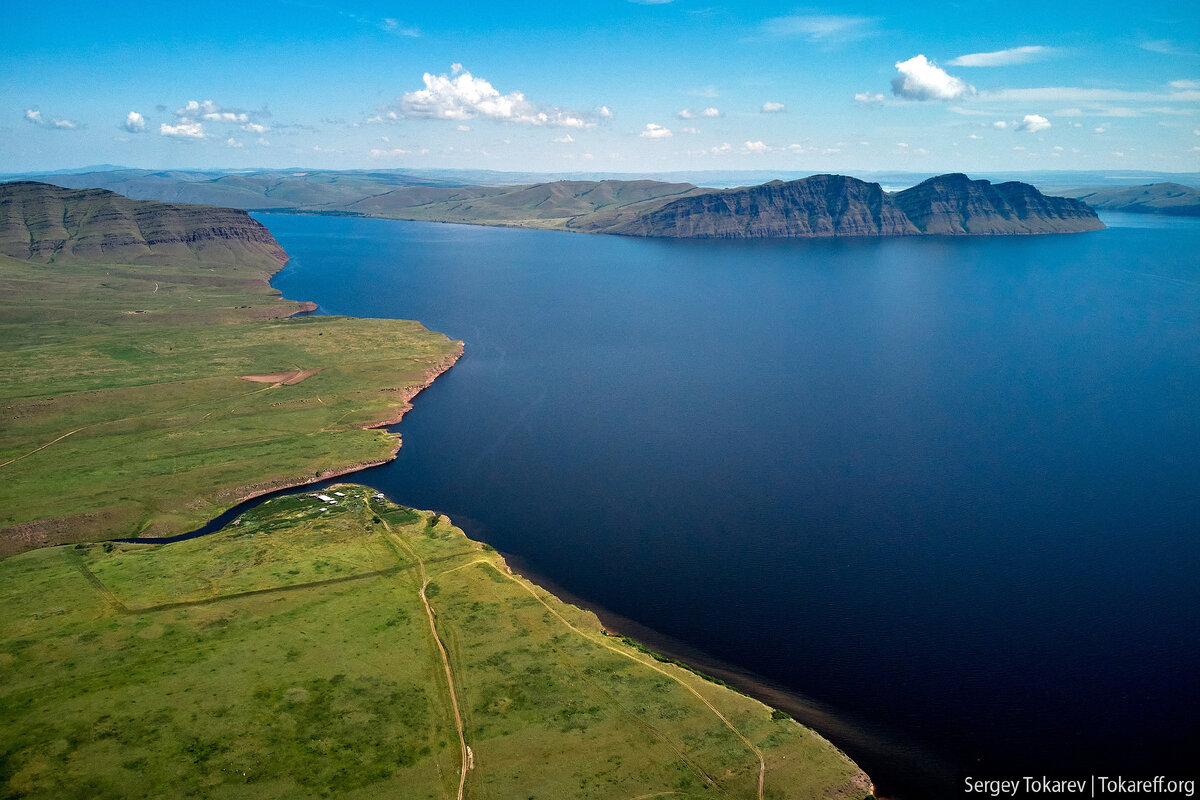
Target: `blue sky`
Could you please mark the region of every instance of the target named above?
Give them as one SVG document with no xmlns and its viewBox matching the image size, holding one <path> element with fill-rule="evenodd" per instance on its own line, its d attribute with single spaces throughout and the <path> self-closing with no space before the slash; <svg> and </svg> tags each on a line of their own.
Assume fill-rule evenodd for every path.
<svg viewBox="0 0 1200 800">
<path fill-rule="evenodd" d="M 1200 170 L 1200 5 L 1183 2 L 907 2 L 806 5 L 705 0 L 436 4 L 270 0 L 234 3 L 24 3 L 6 10 L 0 48 L 0 172 L 44 170 L 104 163 L 150 168 L 249 167 L 386 168 L 454 167 L 530 171 L 650 171 L 714 169 L 853 172 L 873 170 L 968 171 L 1075 169 Z"/>
</svg>

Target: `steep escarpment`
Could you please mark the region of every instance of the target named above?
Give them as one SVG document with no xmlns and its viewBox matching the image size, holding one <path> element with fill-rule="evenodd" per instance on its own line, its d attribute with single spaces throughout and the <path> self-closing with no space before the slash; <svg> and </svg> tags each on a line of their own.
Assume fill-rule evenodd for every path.
<svg viewBox="0 0 1200 800">
<path fill-rule="evenodd" d="M 922 233 L 949 235 L 1011 235 L 1080 232 L 1100 229 L 1104 227 L 1092 209 L 1079 200 L 1044 195 L 1031 185 L 1019 182 L 1007 182 L 995 185 L 985 180 L 972 180 L 962 173 L 955 173 L 935 177 L 893 196 L 895 203 Z"/>
<path fill-rule="evenodd" d="M 789 182 L 774 181 L 760 186 L 710 192 L 673 201 L 638 217 L 601 230 L 606 233 L 681 238 L 777 238 L 910 235 L 920 233 L 878 184 L 838 175 L 816 175 L 802 180 Z"/>
<path fill-rule="evenodd" d="M 286 262 L 287 256 L 266 228 L 243 211 L 217 207 L 136 201 L 102 189 L 73 190 L 36 182 L 0 183 L 0 253 L 25 260 L 60 263 L 106 263 L 145 264 L 192 258 L 210 263 L 264 266 L 274 272 Z"/>
</svg>

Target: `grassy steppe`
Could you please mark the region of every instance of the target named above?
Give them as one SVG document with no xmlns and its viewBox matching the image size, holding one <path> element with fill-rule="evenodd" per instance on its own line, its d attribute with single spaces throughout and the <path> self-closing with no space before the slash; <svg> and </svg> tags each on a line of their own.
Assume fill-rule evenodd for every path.
<svg viewBox="0 0 1200 800">
<path fill-rule="evenodd" d="M 478 798 L 758 797 L 761 754 L 766 798 L 863 797 L 869 789 L 864 776 L 846 757 L 808 730 L 752 700 L 604 634 L 596 618 L 510 573 L 497 553 L 467 538 L 444 517 L 397 506 L 362 487 L 342 485 L 338 505 L 300 494 L 270 500 L 212 536 L 168 545 L 84 544 L 31 551 L 0 562 L 0 720 L 0 796 L 59 798 L 207 797 L 226 798 L 382 797 L 449 798 L 457 796 L 463 758 L 453 704 L 457 703 L 468 756 L 464 796 Z M 437 625 L 432 629 L 422 601 L 422 587 Z"/>
<path fill-rule="evenodd" d="M 88 196 L 84 200 L 49 198 L 85 217 L 86 236 L 75 230 L 46 232 L 51 247 L 36 247 L 45 225 L 26 202 L 23 210 L 13 204 L 5 241 L 26 238 L 45 261 L 0 257 L 0 556 L 45 544 L 139 534 L 164 535 L 198 526 L 243 497 L 390 458 L 399 443 L 394 434 L 363 428 L 396 419 L 413 394 L 456 360 L 462 345 L 410 321 L 290 316 L 303 306 L 281 299 L 266 281 L 284 262 L 268 248 L 218 238 L 233 223 L 212 209 L 217 244 L 185 242 L 186 229 L 165 245 L 129 245 L 129 214 L 117 215 L 130 200 Z M 238 376 L 317 370 L 295 385 L 250 382 Z M 70 252 L 81 241 L 102 241 L 81 257 Z M 93 263 L 134 254 L 138 263 Z M 44 201 L 36 187 L 21 190 Z"/>
</svg>

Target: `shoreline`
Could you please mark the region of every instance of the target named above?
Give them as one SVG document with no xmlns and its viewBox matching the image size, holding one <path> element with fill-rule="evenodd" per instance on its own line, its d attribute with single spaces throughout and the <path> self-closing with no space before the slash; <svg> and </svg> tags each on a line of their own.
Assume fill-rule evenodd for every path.
<svg viewBox="0 0 1200 800">
<path fill-rule="evenodd" d="M 733 690 L 786 713 L 840 750 L 869 777 L 872 794 L 881 800 L 932 800 L 958 797 L 953 766 L 919 745 L 904 742 L 892 731 L 831 708 L 773 680 L 714 656 L 687 642 L 656 630 L 577 595 L 540 572 L 520 555 L 500 552 L 511 570 L 565 602 L 595 614 L 609 633 L 630 638 L 698 673 L 720 680 Z M 477 533 L 468 531 L 468 538 L 483 542 L 487 540 Z M 452 520 L 453 524 L 463 529 L 462 523 Z"/>
<path fill-rule="evenodd" d="M 398 424 L 413 407 L 411 401 L 422 391 L 432 385 L 435 380 L 454 366 L 463 355 L 466 345 L 458 340 L 455 352 L 425 371 L 422 382 L 383 390 L 399 392 L 400 400 L 396 412 L 385 420 L 362 426 L 362 430 L 375 430 Z M 281 484 L 252 490 L 249 494 L 238 496 L 233 507 L 267 494 L 295 489 L 340 477 L 371 468 L 384 465 L 395 460 L 402 445 L 400 433 L 388 431 L 394 436 L 394 445 L 389 456 L 383 459 L 320 472 L 315 479 Z M 177 537 L 162 537 L 173 539 Z"/>
<path fill-rule="evenodd" d="M 389 456 L 383 459 L 322 471 L 315 478 L 306 480 L 282 479 L 279 483 L 253 484 L 232 490 L 241 493 L 222 511 L 197 528 L 170 536 L 153 537 L 113 538 L 106 541 L 127 543 L 164 544 L 195 538 L 215 532 L 244 511 L 247 504 L 264 501 L 270 497 L 303 490 L 372 468 L 383 466 L 395 460 L 402 445 L 402 438 L 398 432 L 390 431 L 395 441 Z M 398 392 L 400 401 L 396 412 L 384 420 L 363 426 L 362 430 L 374 430 L 396 425 L 413 407 L 411 401 L 439 377 L 449 371 L 464 354 L 465 344 L 457 340 L 457 347 L 451 355 L 426 370 L 420 383 L 381 390 Z"/>
</svg>

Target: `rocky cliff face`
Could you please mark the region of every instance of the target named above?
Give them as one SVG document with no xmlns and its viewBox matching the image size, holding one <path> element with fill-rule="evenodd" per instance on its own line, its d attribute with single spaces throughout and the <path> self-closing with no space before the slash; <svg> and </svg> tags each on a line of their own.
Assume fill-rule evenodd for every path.
<svg viewBox="0 0 1200 800">
<path fill-rule="evenodd" d="M 1007 182 L 995 185 L 985 180 L 972 180 L 960 173 L 937 176 L 893 196 L 895 203 L 922 233 L 950 235 L 1007 235 L 1081 232 L 1104 228 L 1093 210 L 1081 201 L 1067 198 L 1045 196 L 1029 183 Z"/>
<path fill-rule="evenodd" d="M 672 201 L 635 219 L 620 223 L 602 232 L 628 235 L 691 238 L 775 238 L 912 235 L 920 233 L 879 185 L 844 176 L 819 175 L 787 183 L 776 181 L 759 186 L 712 192 Z"/>
<path fill-rule="evenodd" d="M 1043 196 L 1035 187 L 1015 181 L 994 186 L 985 180 L 973 181 L 960 173 L 936 177 L 894 196 L 884 192 L 879 185 L 844 176 L 819 175 L 787 183 L 776 181 L 760 186 L 709 192 L 668 202 L 632 219 L 628 218 L 599 231 L 626 235 L 689 238 L 780 238 L 917 235 L 923 234 L 998 235 L 1080 232 L 1104 228 L 1093 210 L 1078 200 Z"/>
<path fill-rule="evenodd" d="M 261 265 L 273 272 L 281 267 L 288 258 L 266 228 L 241 210 L 131 200 L 104 189 L 72 190 L 41 183 L 21 182 L 0 185 L 0 253 L 21 259 L 59 263 L 79 262 L 140 264 L 153 263 L 189 255 L 204 263 Z"/>
</svg>

